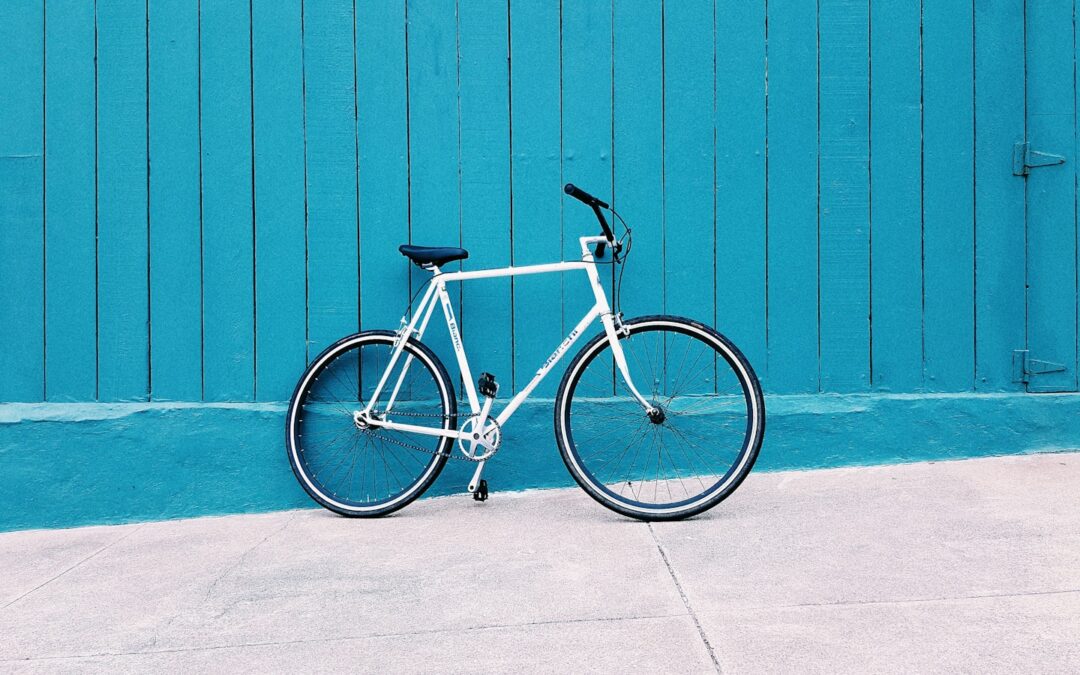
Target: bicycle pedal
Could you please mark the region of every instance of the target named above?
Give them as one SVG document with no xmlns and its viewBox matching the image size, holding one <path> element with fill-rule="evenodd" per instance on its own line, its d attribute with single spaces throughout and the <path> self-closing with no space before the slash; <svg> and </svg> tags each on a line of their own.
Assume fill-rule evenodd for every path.
<svg viewBox="0 0 1080 675">
<path fill-rule="evenodd" d="M 481 479 L 477 488 L 473 493 L 473 500 L 482 502 L 487 500 L 489 495 L 488 486 L 486 479 Z"/>
<path fill-rule="evenodd" d="M 495 377 L 491 373 L 483 372 L 478 381 L 478 390 L 481 395 L 486 398 L 495 398 L 499 386 L 495 380 Z"/>
</svg>

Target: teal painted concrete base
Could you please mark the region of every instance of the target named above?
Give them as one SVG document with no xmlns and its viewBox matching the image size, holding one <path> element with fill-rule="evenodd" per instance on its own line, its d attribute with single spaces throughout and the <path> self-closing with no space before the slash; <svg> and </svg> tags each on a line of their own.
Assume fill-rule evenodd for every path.
<svg viewBox="0 0 1080 675">
<path fill-rule="evenodd" d="M 283 404 L 0 404 L 0 531 L 85 525 L 307 507 L 313 505 L 294 480 L 283 450 Z M 1080 449 L 1080 395 L 944 394 L 940 395 L 810 395 L 769 397 L 765 442 L 755 471 L 821 468 Z M 485 472 L 493 491 L 573 485 L 554 443 L 550 400 L 526 404 L 506 427 L 504 444 Z M 464 492 L 472 464 L 452 460 L 428 496 Z"/>
</svg>

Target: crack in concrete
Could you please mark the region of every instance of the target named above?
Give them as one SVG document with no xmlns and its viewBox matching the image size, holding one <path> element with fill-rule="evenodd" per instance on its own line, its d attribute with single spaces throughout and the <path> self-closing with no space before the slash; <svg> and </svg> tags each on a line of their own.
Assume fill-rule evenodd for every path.
<svg viewBox="0 0 1080 675">
<path fill-rule="evenodd" d="M 453 633 L 457 633 L 553 625 L 569 625 L 585 623 L 614 623 L 628 621 L 644 621 L 685 617 L 685 614 L 660 614 L 620 617 L 606 617 L 542 620 L 519 623 L 490 624 L 460 628 L 454 627 L 363 635 L 351 635 L 301 639 L 251 642 L 200 647 L 118 652 L 102 652 L 87 654 L 63 655 L 0 659 L 0 663 L 20 663 L 36 661 L 47 661 L 179 653 L 186 653 L 255 647 L 379 639 L 396 638 Z"/>
<path fill-rule="evenodd" d="M 685 607 L 695 626 L 700 637 L 718 674 L 723 672 L 716 654 L 695 611 L 691 605 L 688 597 L 677 577 L 666 551 L 663 547 L 655 533 L 652 522 L 646 524 L 650 534 Z"/>
<path fill-rule="evenodd" d="M 222 580 L 241 567 L 244 563 L 250 554 L 268 541 L 282 532 L 292 524 L 296 517 L 294 513 L 281 526 L 269 533 L 258 542 L 246 550 L 238 557 L 234 563 L 227 568 L 212 581 L 207 589 L 204 600 L 209 601 L 214 591 Z"/>
<path fill-rule="evenodd" d="M 64 570 L 5 604 L 0 610 L 5 610 L 11 606 L 69 573 L 95 557 L 139 531 L 145 525 L 138 525 L 129 532 L 121 536 L 90 554 Z"/>
</svg>

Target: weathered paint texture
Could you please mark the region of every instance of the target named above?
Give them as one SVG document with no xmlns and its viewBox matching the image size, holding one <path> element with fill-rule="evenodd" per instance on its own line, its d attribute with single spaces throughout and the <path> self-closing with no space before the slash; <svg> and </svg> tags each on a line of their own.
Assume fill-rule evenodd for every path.
<svg viewBox="0 0 1080 675">
<path fill-rule="evenodd" d="M 909 405 L 937 418 L 935 393 L 1074 392 L 1077 388 L 1077 28 L 1074 2 L 875 0 L 736 2 L 732 0 L 503 2 L 253 0 L 245 3 L 128 0 L 75 6 L 49 0 L 13 0 L 0 5 L 0 346 L 0 403 L 218 402 L 232 405 L 285 401 L 305 363 L 337 336 L 360 329 L 393 327 L 425 276 L 395 252 L 399 243 L 469 247 L 465 268 L 548 262 L 576 255 L 576 237 L 597 230 L 590 212 L 559 191 L 569 181 L 610 200 L 634 228 L 634 249 L 621 288 L 624 314 L 681 313 L 714 325 L 744 349 L 770 394 L 912 394 L 871 408 L 877 420 L 914 445 L 923 421 L 900 407 Z M 145 480 L 214 510 L 283 505 L 296 490 L 271 480 L 250 503 L 196 490 L 168 466 L 229 445 L 195 428 L 200 424 L 262 444 L 242 454 L 248 471 L 282 472 L 277 409 L 181 407 L 131 417 L 162 420 L 175 434 L 141 423 L 6 424 L 0 478 L 6 487 L 16 475 L 48 479 L 50 464 L 18 464 L 74 450 L 57 438 L 115 433 L 157 449 L 145 458 Z M 493 371 L 507 393 L 524 385 L 585 308 L 581 278 L 536 276 L 475 282 L 453 291 L 474 371 Z M 771 422 L 765 457 L 782 465 L 794 451 L 830 461 L 812 428 Z M 978 404 L 947 428 L 956 442 L 996 424 Z M 1024 171 L 1020 142 L 1065 162 Z M 427 340 L 455 372 L 445 331 L 437 325 Z M 1031 375 L 1019 378 L 1014 351 L 1027 349 Z M 1078 444 L 1064 418 L 1056 446 Z M 862 430 L 828 430 L 845 447 Z M 116 503 L 116 518 L 152 514 Z M 1047 425 L 1065 408 L 1046 402 Z M 553 396 L 557 372 L 537 392 Z M 196 513 L 170 496 L 173 512 Z M 533 449 L 551 450 L 546 430 Z"/>
</svg>

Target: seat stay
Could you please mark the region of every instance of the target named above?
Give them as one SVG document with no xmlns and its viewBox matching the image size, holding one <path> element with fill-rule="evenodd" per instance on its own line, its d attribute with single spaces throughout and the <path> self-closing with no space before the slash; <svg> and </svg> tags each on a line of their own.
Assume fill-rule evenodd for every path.
<svg viewBox="0 0 1080 675">
<path fill-rule="evenodd" d="M 409 353 L 398 377 L 386 407 L 385 411 L 389 412 L 392 408 L 396 400 L 409 368 L 415 358 Z M 434 310 L 435 306 L 435 302 L 429 302 L 427 307 L 423 312 L 423 318 L 415 333 L 417 340 L 421 339 L 426 329 Z M 428 296 L 427 295 L 418 308 L 418 313 L 422 307 Z M 377 401 L 377 397 L 373 396 L 372 402 Z M 378 389 L 375 394 L 382 393 Z"/>
<path fill-rule="evenodd" d="M 411 320 L 406 323 L 405 317 L 401 317 L 402 326 L 399 330 L 397 338 L 392 349 L 390 358 L 371 396 L 362 412 L 365 416 L 369 414 L 381 395 L 405 346 L 408 336 L 413 335 L 422 316 L 425 327 L 431 311 L 425 312 L 424 310 L 431 301 L 436 290 L 433 284 L 425 292 Z M 394 392 L 395 398 L 407 370 L 403 368 L 395 387 Z M 405 365 L 412 365 L 410 361 Z"/>
</svg>

